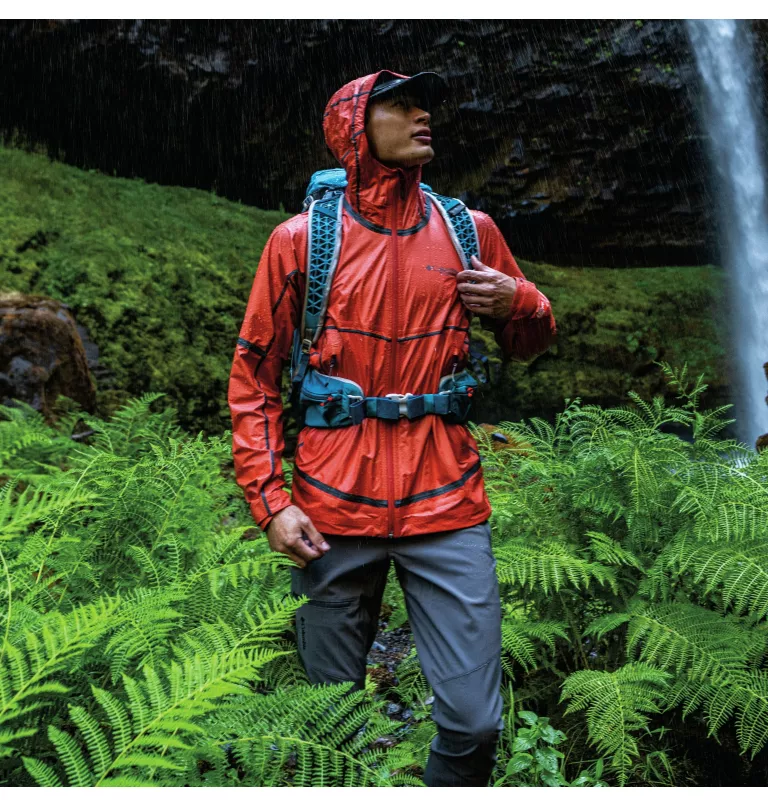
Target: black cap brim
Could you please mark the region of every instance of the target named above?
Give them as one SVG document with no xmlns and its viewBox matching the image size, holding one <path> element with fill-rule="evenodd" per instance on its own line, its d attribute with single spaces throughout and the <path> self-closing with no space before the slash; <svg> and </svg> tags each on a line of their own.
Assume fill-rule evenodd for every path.
<svg viewBox="0 0 768 806">
<path fill-rule="evenodd" d="M 426 109 L 430 109 L 444 102 L 448 93 L 447 83 L 439 74 L 432 72 L 422 72 L 407 78 L 397 78 L 387 71 L 382 71 L 370 95 L 371 99 L 384 97 L 399 91 L 405 91 L 412 92 L 420 98 Z"/>
</svg>

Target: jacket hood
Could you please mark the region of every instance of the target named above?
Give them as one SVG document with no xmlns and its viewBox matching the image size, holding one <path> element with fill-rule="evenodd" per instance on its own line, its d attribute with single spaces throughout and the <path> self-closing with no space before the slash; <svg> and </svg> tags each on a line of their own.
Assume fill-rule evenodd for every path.
<svg viewBox="0 0 768 806">
<path fill-rule="evenodd" d="M 347 184 L 345 195 L 348 205 L 360 216 L 376 226 L 387 228 L 392 226 L 392 204 L 397 196 L 399 214 L 396 226 L 400 229 L 417 226 L 425 217 L 425 197 L 419 186 L 422 174 L 422 165 L 405 168 L 391 168 L 382 164 L 372 154 L 365 130 L 365 113 L 371 90 L 382 71 L 400 79 L 410 77 L 387 70 L 380 70 L 374 73 L 354 79 L 337 90 L 327 103 L 323 118 L 323 127 L 326 143 L 346 172 Z"/>
</svg>

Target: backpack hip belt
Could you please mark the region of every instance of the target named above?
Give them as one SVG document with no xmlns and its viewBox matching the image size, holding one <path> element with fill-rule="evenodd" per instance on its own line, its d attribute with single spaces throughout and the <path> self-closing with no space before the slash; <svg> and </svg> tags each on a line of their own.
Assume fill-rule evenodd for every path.
<svg viewBox="0 0 768 806">
<path fill-rule="evenodd" d="M 402 417 L 413 419 L 429 414 L 442 416 L 449 422 L 465 422 L 468 418 L 472 397 L 478 381 L 465 369 L 442 377 L 434 394 L 391 393 L 382 397 L 366 396 L 358 383 L 343 377 L 326 375 L 309 366 L 309 352 L 322 332 L 329 294 L 341 247 L 343 193 L 347 183 L 344 169 L 330 169 L 316 172 L 309 183 L 303 211 L 309 210 L 306 289 L 301 325 L 294 333 L 291 361 L 291 402 L 298 409 L 300 425 L 329 428 L 357 425 L 370 416 L 395 421 Z M 464 269 L 472 268 L 469 261 L 471 254 L 479 256 L 479 240 L 471 214 L 461 200 L 435 194 L 428 185 L 420 183 L 445 222 L 451 239 Z"/>
<path fill-rule="evenodd" d="M 299 401 L 306 426 L 324 428 L 341 427 L 360 424 L 365 418 L 374 417 L 387 420 L 396 421 L 403 417 L 414 419 L 429 414 L 441 415 L 450 423 L 462 423 L 467 421 L 476 382 L 466 370 L 455 372 L 440 379 L 437 393 L 414 394 L 410 393 L 392 393 L 382 396 L 365 396 L 359 385 L 349 379 L 328 375 L 309 368 L 301 388 Z"/>
</svg>

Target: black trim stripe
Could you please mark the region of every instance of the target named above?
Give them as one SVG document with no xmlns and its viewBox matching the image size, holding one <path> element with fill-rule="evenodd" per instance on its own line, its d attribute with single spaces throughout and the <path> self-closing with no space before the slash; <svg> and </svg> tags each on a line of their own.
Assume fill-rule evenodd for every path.
<svg viewBox="0 0 768 806">
<path fill-rule="evenodd" d="M 341 491 L 310 476 L 297 466 L 294 466 L 294 472 L 297 474 L 311 485 L 333 496 L 341 499 L 358 503 L 364 503 L 376 507 L 387 507 L 389 502 L 385 499 L 376 499 Z"/>
<path fill-rule="evenodd" d="M 377 499 L 346 492 L 333 487 L 312 477 L 295 465 L 294 471 L 309 484 L 337 498 L 357 503 L 361 503 L 380 508 L 387 507 L 389 502 L 385 499 Z M 479 460 L 455 481 L 434 489 L 415 494 L 395 501 L 395 507 L 406 506 L 413 503 L 440 495 L 444 493 L 463 486 L 466 481 L 481 469 L 482 465 Z"/>
<path fill-rule="evenodd" d="M 439 335 L 449 330 L 454 330 L 462 332 L 469 332 L 469 328 L 460 326 L 446 325 L 440 330 L 408 336 L 398 337 L 398 343 L 428 337 Z M 348 328 L 331 325 L 326 325 L 323 330 L 335 330 L 339 332 L 343 332 L 354 333 L 389 342 L 391 341 L 391 337 L 376 333 L 353 328 Z"/>
<path fill-rule="evenodd" d="M 355 333 L 383 340 L 387 342 L 391 342 L 391 337 L 386 336 L 379 334 L 362 330 L 351 328 L 344 328 L 331 325 L 327 325 L 324 329 L 329 330 L 333 329 L 339 332 L 346 332 Z"/>
<path fill-rule="evenodd" d="M 347 97 L 341 98 L 337 100 L 337 101 L 330 105 L 329 109 L 333 108 L 342 102 L 351 100 L 370 93 L 370 90 L 365 90 Z M 324 115 L 325 118 L 331 113 L 327 111 Z"/>
<path fill-rule="evenodd" d="M 440 330 L 410 336 L 398 337 L 398 343 L 416 339 L 438 335 L 440 335 L 447 330 L 454 330 L 468 332 L 469 328 L 457 326 L 446 325 Z"/>
<path fill-rule="evenodd" d="M 299 273 L 299 269 L 297 268 L 287 274 L 280 292 L 271 310 L 272 314 L 274 314 L 279 306 L 285 292 L 293 276 Z"/>
<path fill-rule="evenodd" d="M 254 343 L 252 343 L 239 336 L 236 343 L 255 353 L 262 358 L 266 357 L 274 341 L 275 335 L 273 332 L 273 336 L 265 349 Z M 285 277 L 283 285 L 275 303 L 271 309 L 272 316 L 274 315 L 293 277 L 299 275 L 299 268 L 293 270 Z M 258 373 L 261 363 L 260 361 L 254 371 L 254 377 Z"/>
<path fill-rule="evenodd" d="M 382 227 L 367 220 L 350 204 L 346 194 L 343 201 L 344 207 L 351 216 L 359 223 L 377 234 L 388 235 L 392 234 L 391 228 Z M 431 201 L 428 196 L 425 207 L 425 212 L 419 223 L 409 228 L 397 230 L 398 236 L 406 236 L 414 234 L 424 227 L 429 222 L 432 206 Z"/>
<path fill-rule="evenodd" d="M 458 480 L 434 489 L 415 494 L 395 501 L 395 507 L 403 506 L 429 498 L 431 498 L 462 486 L 468 479 L 480 470 L 482 466 L 479 460 L 463 474 Z"/>
<path fill-rule="evenodd" d="M 237 344 L 253 352 L 262 357 L 266 356 L 266 351 L 262 348 L 255 344 L 248 341 L 242 337 L 238 337 Z"/>
</svg>

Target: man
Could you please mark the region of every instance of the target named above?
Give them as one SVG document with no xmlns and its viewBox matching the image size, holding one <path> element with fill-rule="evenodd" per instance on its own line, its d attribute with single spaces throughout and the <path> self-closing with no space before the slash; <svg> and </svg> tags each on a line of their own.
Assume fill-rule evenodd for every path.
<svg viewBox="0 0 768 806">
<path fill-rule="evenodd" d="M 358 425 L 336 428 L 303 428 L 299 436 L 291 496 L 285 491 L 280 459 L 284 449 L 280 387 L 282 366 L 289 360 L 293 331 L 300 324 L 306 274 L 307 212 L 281 223 L 270 236 L 259 263 L 234 356 L 228 398 L 233 420 L 233 453 L 237 477 L 257 523 L 266 531 L 271 548 L 292 558 L 292 591 L 310 598 L 297 612 L 298 651 L 312 682 L 354 681 L 356 690 L 365 686 L 366 658 L 376 632 L 381 599 L 391 560 L 402 586 L 421 666 L 434 692 L 433 717 L 438 727 L 423 780 L 429 785 L 486 786 L 493 768 L 502 717 L 500 650 L 500 606 L 489 522 L 490 509 L 476 443 L 466 426 L 435 414 L 389 420 L 368 416 Z M 467 365 L 472 314 L 490 328 L 507 359 L 526 361 L 545 351 L 555 340 L 556 326 L 549 301 L 521 272 L 493 220 L 481 211 L 470 211 L 478 233 L 481 259 L 464 272 L 446 224 L 420 187 L 422 166 L 434 157 L 430 131 L 431 109 L 445 98 L 445 82 L 433 72 L 412 77 L 381 70 L 344 84 L 328 101 L 323 120 L 326 142 L 346 171 L 341 247 L 321 336 L 310 353 L 311 367 L 359 383 L 367 396 L 437 392 L 440 380 Z"/>
</svg>

